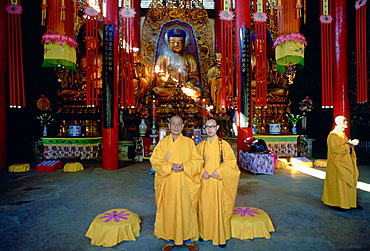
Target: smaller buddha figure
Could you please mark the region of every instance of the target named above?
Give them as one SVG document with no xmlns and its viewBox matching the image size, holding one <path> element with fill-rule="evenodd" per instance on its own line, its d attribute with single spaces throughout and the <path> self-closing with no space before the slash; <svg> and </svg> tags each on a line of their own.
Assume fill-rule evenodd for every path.
<svg viewBox="0 0 370 251">
<path fill-rule="evenodd" d="M 148 88 L 149 84 L 147 68 L 146 67 L 142 62 L 141 53 L 139 52 L 134 52 L 134 59 L 133 63 L 134 71 L 134 76 L 133 83 L 134 87 L 135 103 L 136 107 L 140 102 L 144 101 Z"/>
<path fill-rule="evenodd" d="M 200 81 L 200 77 L 198 69 L 198 65 L 196 57 L 184 50 L 188 44 L 189 40 L 189 37 L 185 29 L 180 26 L 176 26 L 175 28 L 170 28 L 165 35 L 165 40 L 168 46 L 168 50 L 163 51 L 161 55 L 158 58 L 155 65 L 155 86 L 152 91 L 158 96 L 167 97 L 174 93 L 174 90 L 180 88 L 186 95 L 197 98 L 201 95 L 201 90 L 197 85 Z"/>
<path fill-rule="evenodd" d="M 215 65 L 211 67 L 208 71 L 207 76 L 208 82 L 208 86 L 210 90 L 213 103 L 213 104 L 216 108 L 216 112 L 220 111 L 222 109 L 221 105 L 222 105 L 221 101 L 222 95 L 222 75 L 221 77 L 222 69 L 222 65 L 221 67 L 222 61 L 222 55 L 220 52 L 216 52 L 218 53 L 215 53 Z"/>
</svg>

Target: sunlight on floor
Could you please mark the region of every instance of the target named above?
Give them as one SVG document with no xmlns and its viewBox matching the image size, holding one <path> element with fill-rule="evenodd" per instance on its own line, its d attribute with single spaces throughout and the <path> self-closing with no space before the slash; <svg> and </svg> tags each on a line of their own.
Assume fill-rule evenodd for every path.
<svg viewBox="0 0 370 251">
<path fill-rule="evenodd" d="M 295 165 L 290 167 L 295 170 L 306 174 L 320 179 L 325 179 L 326 173 L 325 171 L 319 170 L 314 168 L 310 168 L 299 165 Z M 367 192 L 370 192 L 370 184 L 358 181 L 357 184 L 357 188 Z"/>
</svg>

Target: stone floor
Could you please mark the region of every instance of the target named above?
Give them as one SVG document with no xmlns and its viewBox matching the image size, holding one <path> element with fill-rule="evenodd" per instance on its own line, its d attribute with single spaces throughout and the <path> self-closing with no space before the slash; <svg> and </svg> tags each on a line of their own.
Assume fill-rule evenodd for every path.
<svg viewBox="0 0 370 251">
<path fill-rule="evenodd" d="M 51 172 L 36 172 L 34 165 L 30 171 L 21 173 L 10 173 L 5 170 L 0 171 L 0 250 L 18 251 L 35 250 L 39 251 L 92 250 L 115 250 L 144 251 L 159 250 L 165 242 L 153 236 L 153 227 L 155 216 L 155 208 L 153 183 L 154 175 L 149 174 L 150 166 L 149 162 L 137 163 L 121 163 L 119 170 L 104 170 L 99 163 L 83 163 L 85 170 L 73 173 L 64 173 L 62 169 Z M 365 208 L 362 210 L 336 211 L 322 204 L 320 200 L 324 181 L 289 168 L 277 169 L 275 175 L 254 175 L 242 170 L 236 202 L 235 206 L 249 206 L 261 209 L 269 214 L 275 228 L 270 239 L 261 238 L 248 240 L 231 239 L 227 243 L 227 248 L 223 249 L 212 245 L 210 241 L 196 242 L 201 250 L 311 250 L 370 250 L 370 193 L 359 189 L 358 193 L 359 203 Z M 110 248 L 106 248 L 92 245 L 85 234 L 94 217 L 104 212 L 116 208 L 125 208 L 137 213 L 141 219 L 141 233 L 136 241 L 126 241 Z M 368 162 L 359 161 L 360 181 L 370 183 L 370 166 Z M 173 251 L 188 250 L 183 246 L 176 246 Z M 316 168 L 322 171 L 326 168 Z"/>
</svg>

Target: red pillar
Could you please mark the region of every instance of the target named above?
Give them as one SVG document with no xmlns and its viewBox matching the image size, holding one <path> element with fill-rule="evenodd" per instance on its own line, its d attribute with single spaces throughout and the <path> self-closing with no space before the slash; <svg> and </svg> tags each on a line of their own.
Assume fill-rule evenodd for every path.
<svg viewBox="0 0 370 251">
<path fill-rule="evenodd" d="M 237 114 L 237 125 L 238 129 L 237 144 L 237 151 L 242 150 L 244 145 L 244 141 L 247 136 L 252 133 L 247 131 L 247 128 L 241 128 L 240 123 L 240 114 L 243 110 L 242 107 L 245 107 L 245 102 L 250 102 L 250 98 L 249 96 L 242 100 L 241 99 L 244 91 L 245 94 L 245 86 L 250 86 L 244 81 L 242 81 L 241 76 L 243 73 L 241 55 L 240 33 L 241 29 L 246 28 L 250 30 L 251 26 L 250 17 L 250 0 L 236 0 L 235 12 L 236 40 L 236 73 L 237 93 L 236 97 L 239 97 L 237 103 L 238 107 Z M 249 113 L 249 111 L 244 111 L 244 113 Z M 251 62 L 247 62 L 248 66 Z M 250 76 L 248 81 L 250 83 Z M 247 90 L 248 93 L 251 90 Z"/>
<path fill-rule="evenodd" d="M 339 115 L 344 115 L 349 121 L 350 119 L 349 89 L 348 80 L 349 82 L 348 63 L 348 26 L 347 7 L 346 0 L 335 0 L 331 2 L 333 9 L 333 30 L 334 46 L 333 73 L 334 77 L 333 90 L 333 112 L 334 118 Z M 346 131 L 347 136 L 349 137 L 350 132 L 349 127 Z"/>
<path fill-rule="evenodd" d="M 0 78 L 0 118 L 3 120 L 0 124 L 0 169 L 5 168 L 6 162 L 6 98 L 5 96 L 6 84 L 8 80 L 7 75 L 7 39 L 6 41 L 7 33 L 7 29 L 6 16 L 7 18 L 6 9 L 6 1 L 0 1 L 0 76 L 4 76 Z"/>
<path fill-rule="evenodd" d="M 111 90 L 111 98 L 113 105 L 113 110 L 108 109 L 104 111 L 104 106 L 103 108 L 103 112 L 109 112 L 113 114 L 104 114 L 104 116 L 111 116 L 113 120 L 112 127 L 107 129 L 103 123 L 103 128 L 102 133 L 103 139 L 102 143 L 103 147 L 103 169 L 110 170 L 114 170 L 118 169 L 119 165 L 118 156 L 118 56 L 119 58 L 118 49 L 118 27 L 119 19 L 118 0 L 107 1 L 106 11 L 106 15 L 104 18 L 104 24 L 109 24 L 114 26 L 114 31 L 113 64 L 113 82 Z M 102 84 L 108 84 L 107 82 Z"/>
</svg>

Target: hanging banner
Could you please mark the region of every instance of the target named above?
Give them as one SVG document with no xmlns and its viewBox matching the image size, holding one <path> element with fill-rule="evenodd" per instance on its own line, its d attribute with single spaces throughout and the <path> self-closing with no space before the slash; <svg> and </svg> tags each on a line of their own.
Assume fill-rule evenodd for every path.
<svg viewBox="0 0 370 251">
<path fill-rule="evenodd" d="M 240 72 L 240 78 L 241 94 L 242 106 L 240 112 L 246 116 L 248 119 L 249 117 L 249 92 L 251 84 L 250 79 L 250 70 L 251 66 L 250 61 L 251 63 L 250 50 L 250 40 L 251 36 L 249 28 L 241 28 L 240 31 Z"/>
<path fill-rule="evenodd" d="M 230 0 L 224 0 L 224 6 L 223 4 L 224 8 L 222 8 L 226 11 L 230 11 Z"/>
<path fill-rule="evenodd" d="M 131 8 L 131 0 L 125 0 L 124 3 L 124 8 L 129 9 Z"/>
<path fill-rule="evenodd" d="M 104 59 L 103 64 L 103 80 L 104 78 L 103 85 L 103 121 L 104 121 L 103 125 L 105 129 L 109 128 L 113 128 L 113 104 L 114 82 L 114 25 L 108 24 L 104 24 L 104 41 L 103 45 L 104 51 L 103 55 Z"/>
</svg>

